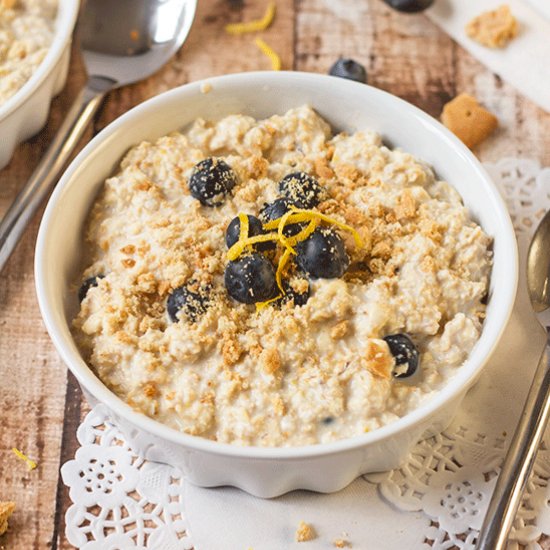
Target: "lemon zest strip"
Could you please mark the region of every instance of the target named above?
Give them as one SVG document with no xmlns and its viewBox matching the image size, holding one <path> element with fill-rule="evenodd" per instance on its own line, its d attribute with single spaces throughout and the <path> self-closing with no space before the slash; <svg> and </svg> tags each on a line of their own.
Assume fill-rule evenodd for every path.
<svg viewBox="0 0 550 550">
<path fill-rule="evenodd" d="M 277 233 L 273 232 L 267 234 L 250 237 L 238 241 L 231 247 L 227 253 L 228 260 L 233 261 L 237 259 L 244 251 L 248 247 L 258 243 L 273 241 L 277 241 L 278 239 Z"/>
<path fill-rule="evenodd" d="M 248 216 L 244 213 L 239 213 L 238 218 L 240 222 L 239 241 L 241 241 L 247 238 L 249 233 L 249 223 Z"/>
<path fill-rule="evenodd" d="M 300 242 L 307 239 L 314 231 L 318 225 L 318 221 L 314 218 L 310 220 L 308 225 L 297 234 L 293 237 L 287 238 L 287 242 L 291 248 Z"/>
<path fill-rule="evenodd" d="M 293 253 L 291 249 L 287 248 L 279 260 L 277 269 L 276 274 L 276 280 L 278 288 L 279 288 L 284 296 L 285 293 L 282 284 L 282 274 L 285 267 L 290 257 Z"/>
<path fill-rule="evenodd" d="M 255 41 L 256 46 L 261 50 L 261 52 L 269 58 L 271 62 L 272 70 L 277 71 L 281 70 L 281 60 L 279 56 L 265 41 L 260 38 L 256 38 Z"/>
<path fill-rule="evenodd" d="M 290 224 L 297 223 L 305 221 L 309 221 L 314 218 L 336 226 L 343 230 L 350 232 L 354 239 L 356 244 L 360 249 L 364 246 L 361 238 L 356 230 L 350 226 L 326 215 L 319 212 L 291 207 L 291 211 L 293 215 L 286 217 L 286 214 L 280 218 L 271 221 L 263 225 L 264 229 L 268 230 L 279 229 L 279 226 L 283 218 L 285 218 L 285 223 Z"/>
<path fill-rule="evenodd" d="M 291 246 L 287 238 L 283 233 L 283 231 L 288 219 L 292 216 L 293 212 L 289 210 L 280 218 L 280 222 L 278 226 L 277 231 L 278 237 L 282 245 L 284 245 L 288 252 L 289 249 L 291 253 L 296 254 L 295 250 Z"/>
<path fill-rule="evenodd" d="M 270 304 L 280 299 L 280 298 L 284 295 L 280 293 L 278 295 L 273 298 L 270 299 L 265 301 L 256 303 L 256 311 L 260 311 L 262 310 Z"/>
<path fill-rule="evenodd" d="M 225 25 L 225 30 L 228 34 L 237 35 L 265 30 L 270 26 L 274 19 L 276 8 L 275 2 L 271 1 L 268 5 L 264 14 L 261 19 L 252 20 L 248 22 L 232 23 Z"/>
<path fill-rule="evenodd" d="M 37 463 L 28 457 L 22 452 L 16 448 L 12 448 L 12 452 L 21 460 L 25 462 L 26 462 L 27 465 L 29 470 L 33 470 L 37 467 Z"/>
</svg>

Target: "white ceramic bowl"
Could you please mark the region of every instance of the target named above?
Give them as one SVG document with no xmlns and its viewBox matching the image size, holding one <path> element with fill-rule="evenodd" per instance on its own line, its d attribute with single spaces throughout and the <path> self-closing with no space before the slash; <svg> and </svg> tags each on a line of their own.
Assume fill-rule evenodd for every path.
<svg viewBox="0 0 550 550">
<path fill-rule="evenodd" d="M 16 93 L 0 106 L 0 169 L 7 165 L 10 160 L 16 146 L 35 134 L 45 125 L 49 111 L 51 99 L 62 90 L 66 81 L 69 63 L 72 33 L 76 22 L 79 6 L 79 0 L 60 0 L 55 25 L 55 33 L 53 41 L 45 58 L 31 77 Z"/>
<path fill-rule="evenodd" d="M 136 107 L 105 128 L 80 154 L 66 171 L 49 202 L 38 236 L 35 270 L 39 303 L 46 326 L 59 353 L 76 377 L 91 403 L 101 402 L 132 445 L 149 459 L 168 463 L 180 468 L 191 482 L 203 486 L 233 485 L 257 496 L 271 497 L 299 488 L 328 492 L 339 490 L 360 474 L 394 468 L 402 462 L 413 445 L 420 439 L 444 429 L 451 420 L 467 390 L 474 382 L 497 344 L 511 312 L 517 284 L 517 256 L 514 232 L 503 201 L 477 160 L 461 142 L 434 119 L 404 101 L 372 87 L 333 77 L 295 72 L 260 72 L 231 75 L 210 79 L 212 90 L 207 94 L 201 92 L 201 82 L 193 83 L 162 94 Z M 431 164 L 440 177 L 452 183 L 461 194 L 472 215 L 494 239 L 494 263 L 487 314 L 482 334 L 470 356 L 451 383 L 425 405 L 393 423 L 370 433 L 332 443 L 290 448 L 237 447 L 183 434 L 134 411 L 104 386 L 82 359 L 70 333 L 70 323 L 78 308 L 74 288 L 80 266 L 82 234 L 85 217 L 104 179 L 110 175 L 127 149 L 143 140 L 151 140 L 183 127 L 197 117 L 218 118 L 231 113 L 243 113 L 258 117 L 266 117 L 308 102 L 338 130 L 372 129 L 380 132 L 387 143 L 398 146 Z"/>
</svg>

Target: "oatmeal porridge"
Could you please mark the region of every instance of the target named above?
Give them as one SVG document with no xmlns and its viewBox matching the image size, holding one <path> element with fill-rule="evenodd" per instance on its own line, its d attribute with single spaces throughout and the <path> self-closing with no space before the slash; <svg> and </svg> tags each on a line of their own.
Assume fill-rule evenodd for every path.
<svg viewBox="0 0 550 550">
<path fill-rule="evenodd" d="M 481 333 L 492 260 L 491 240 L 471 218 L 455 189 L 436 178 L 430 167 L 405 152 L 386 148 L 377 134 L 367 131 L 333 135 L 328 124 L 311 107 L 303 106 L 261 121 L 235 114 L 214 122 L 198 119 L 183 133 L 176 132 L 151 143 L 143 142 L 128 152 L 115 175 L 106 181 L 90 212 L 86 229 L 86 267 L 79 282 L 80 309 L 72 328 L 85 358 L 106 386 L 136 409 L 182 432 L 236 445 L 291 446 L 327 442 L 368 432 L 398 419 L 419 406 L 447 384 L 466 359 Z"/>
<path fill-rule="evenodd" d="M 29 79 L 44 59 L 53 40 L 58 0 L 0 0 L 0 106 L 4 103 L 18 91 Z"/>
</svg>

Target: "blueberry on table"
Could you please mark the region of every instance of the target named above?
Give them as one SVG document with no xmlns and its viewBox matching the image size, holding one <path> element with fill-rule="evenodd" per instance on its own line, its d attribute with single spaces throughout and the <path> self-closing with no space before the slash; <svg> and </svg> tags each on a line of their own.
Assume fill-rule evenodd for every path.
<svg viewBox="0 0 550 550">
<path fill-rule="evenodd" d="M 86 296 L 90 288 L 98 286 L 98 283 L 100 279 L 104 278 L 104 275 L 97 275 L 88 278 L 83 282 L 78 292 L 78 297 L 80 302 L 82 302 Z"/>
<path fill-rule="evenodd" d="M 208 286 L 199 286 L 196 281 L 191 281 L 186 284 L 176 288 L 172 292 L 168 297 L 167 302 L 167 311 L 171 321 L 178 322 L 183 314 L 187 317 L 189 321 L 194 322 L 202 315 L 206 312 L 209 304 L 209 296 L 211 288 Z"/>
<path fill-rule="evenodd" d="M 261 209 L 259 213 L 259 219 L 264 223 L 281 218 L 285 213 L 289 211 L 294 202 L 286 197 L 278 198 L 271 203 L 265 203 Z"/>
<path fill-rule="evenodd" d="M 434 0 L 384 0 L 385 3 L 394 9 L 401 12 L 408 13 L 414 13 L 423 11 L 430 7 L 434 2 Z"/>
<path fill-rule="evenodd" d="M 343 240 L 335 230 L 327 228 L 316 229 L 307 239 L 297 244 L 296 248 L 297 254 L 297 265 L 312 278 L 337 278 L 343 276 L 349 265 L 349 258 L 347 254 Z"/>
<path fill-rule="evenodd" d="M 323 195 L 324 191 L 322 187 L 314 177 L 304 172 L 293 172 L 284 177 L 279 183 L 279 190 L 282 196 L 287 198 L 293 202 L 297 207 L 304 209 L 310 209 L 318 205 Z"/>
<path fill-rule="evenodd" d="M 329 75 L 344 78 L 363 83 L 367 83 L 367 74 L 364 66 L 350 58 L 344 58 L 340 57 L 331 67 L 329 70 Z"/>
<path fill-rule="evenodd" d="M 419 360 L 419 353 L 416 347 L 410 338 L 406 335 L 401 333 L 385 336 L 384 339 L 387 343 L 391 352 L 395 359 L 396 367 L 393 374 L 395 378 L 405 378 L 414 374 L 418 368 Z"/>
<path fill-rule="evenodd" d="M 205 206 L 219 206 L 223 203 L 227 194 L 233 189 L 237 182 L 237 178 L 234 172 L 231 168 L 224 160 L 211 157 L 199 162 L 194 168 L 189 181 L 189 187 L 192 196 L 198 200 Z"/>
<path fill-rule="evenodd" d="M 276 295 L 277 287 L 276 289 L 275 271 L 273 266 L 267 258 L 260 254 L 254 253 L 240 257 L 235 261 L 228 262 L 225 271 L 224 280 L 227 291 L 231 297 L 241 303 L 250 304 L 267 301 Z"/>
<path fill-rule="evenodd" d="M 227 228 L 225 238 L 227 247 L 230 248 L 239 240 L 241 227 L 241 223 L 238 216 L 233 218 Z M 248 221 L 248 233 L 245 237 L 251 237 L 261 235 L 265 233 L 263 229 L 262 222 L 256 217 L 251 215 L 247 215 Z M 255 243 L 254 248 L 259 251 L 264 251 L 272 249 L 276 247 L 276 242 L 265 242 L 263 243 Z"/>
</svg>

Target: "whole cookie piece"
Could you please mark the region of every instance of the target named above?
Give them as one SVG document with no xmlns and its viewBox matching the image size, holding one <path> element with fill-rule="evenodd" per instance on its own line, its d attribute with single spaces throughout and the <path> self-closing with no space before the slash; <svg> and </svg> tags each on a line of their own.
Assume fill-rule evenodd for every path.
<svg viewBox="0 0 550 550">
<path fill-rule="evenodd" d="M 456 97 L 444 106 L 441 118 L 444 125 L 448 128 L 471 149 L 484 140 L 495 130 L 498 125 L 498 120 L 495 116 L 480 105 L 475 98 L 467 94 L 463 93 Z"/>
<path fill-rule="evenodd" d="M 483 45 L 492 48 L 503 48 L 518 34 L 518 26 L 517 21 L 510 11 L 508 5 L 503 5 L 496 9 L 496 10 L 485 12 L 476 17 L 469 22 L 465 29 L 468 36 Z"/>
<path fill-rule="evenodd" d="M 10 501 L 6 502 L 0 502 L 0 535 L 2 535 L 7 531 L 8 527 L 8 520 L 14 511 L 15 509 L 15 503 Z"/>
</svg>

